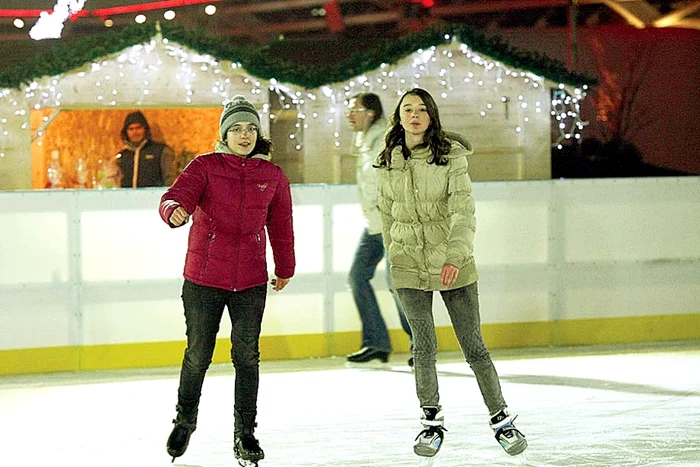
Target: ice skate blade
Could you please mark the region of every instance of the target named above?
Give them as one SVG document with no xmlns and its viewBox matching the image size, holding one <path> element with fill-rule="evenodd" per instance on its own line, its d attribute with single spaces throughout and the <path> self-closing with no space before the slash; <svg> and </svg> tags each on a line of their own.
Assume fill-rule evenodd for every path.
<svg viewBox="0 0 700 467">
<path fill-rule="evenodd" d="M 257 461 L 238 459 L 238 462 L 239 466 L 244 467 L 258 467 L 258 461 Z"/>
<path fill-rule="evenodd" d="M 514 456 L 519 455 L 527 449 L 528 445 L 526 439 L 522 438 L 516 442 L 508 447 L 504 446 L 503 447 L 509 455 Z"/>
<path fill-rule="evenodd" d="M 417 467 L 432 467 L 436 465 L 436 458 L 434 457 L 420 457 L 418 462 Z"/>
<path fill-rule="evenodd" d="M 438 453 L 440 449 L 442 442 L 438 446 L 436 450 L 432 443 L 429 445 L 414 445 L 414 453 L 419 456 L 429 458 L 435 457 Z"/>
<path fill-rule="evenodd" d="M 392 369 L 392 365 L 388 362 L 385 363 L 378 360 L 374 360 L 367 362 L 346 362 L 345 365 L 346 368 L 357 369 L 380 370 L 388 370 Z"/>
</svg>

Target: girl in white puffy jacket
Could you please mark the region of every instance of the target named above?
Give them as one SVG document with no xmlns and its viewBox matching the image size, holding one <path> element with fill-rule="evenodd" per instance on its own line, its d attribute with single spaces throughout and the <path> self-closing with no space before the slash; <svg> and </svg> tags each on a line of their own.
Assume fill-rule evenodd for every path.
<svg viewBox="0 0 700 467">
<path fill-rule="evenodd" d="M 442 129 L 437 106 L 431 95 L 423 89 L 415 88 L 401 96 L 393 113 L 384 148 L 377 160 L 379 201 L 384 242 L 388 253 L 392 277 L 413 333 L 414 341 L 414 368 L 417 394 L 421 406 L 423 430 L 416 439 L 414 450 L 417 455 L 433 457 L 441 447 L 445 430 L 439 398 L 436 364 L 437 342 L 432 310 L 433 292 L 439 291 L 449 314 L 456 335 L 466 360 L 472 368 L 490 415 L 490 424 L 498 441 L 509 455 L 518 455 L 526 449 L 527 443 L 524 436 L 514 425 L 502 393 L 498 376 L 481 334 L 476 266 L 472 255 L 475 228 L 474 203 L 471 193 L 471 183 L 467 170 L 467 156 L 472 152 L 459 143 L 450 139 Z"/>
</svg>

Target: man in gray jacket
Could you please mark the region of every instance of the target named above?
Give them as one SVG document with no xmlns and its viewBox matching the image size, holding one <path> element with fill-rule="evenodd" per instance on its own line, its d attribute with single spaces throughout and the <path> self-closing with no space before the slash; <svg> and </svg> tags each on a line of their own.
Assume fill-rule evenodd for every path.
<svg viewBox="0 0 700 467">
<path fill-rule="evenodd" d="M 392 349 L 388 331 L 370 281 L 373 277 L 379 263 L 385 256 L 381 230 L 381 217 L 378 207 L 376 170 L 373 165 L 384 144 L 384 135 L 387 125 L 379 97 L 372 93 L 361 93 L 350 98 L 347 116 L 352 128 L 356 132 L 353 144 L 353 152 L 356 157 L 356 176 L 361 206 L 367 225 L 363 232 L 356 250 L 349 276 L 349 283 L 362 323 L 362 341 L 361 350 L 347 356 L 349 362 L 361 363 L 377 360 L 386 363 Z M 399 299 L 393 287 L 387 263 L 387 280 L 397 308 L 403 328 L 412 340 L 412 334 Z M 413 362 L 412 357 L 408 362 L 411 367 Z"/>
</svg>

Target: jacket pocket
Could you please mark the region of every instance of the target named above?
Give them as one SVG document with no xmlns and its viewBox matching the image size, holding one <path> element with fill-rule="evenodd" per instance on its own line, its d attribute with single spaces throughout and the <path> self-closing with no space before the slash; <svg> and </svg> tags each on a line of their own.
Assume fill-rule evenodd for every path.
<svg viewBox="0 0 700 467">
<path fill-rule="evenodd" d="M 208 232 L 206 236 L 206 240 L 204 246 L 203 252 L 202 263 L 200 274 L 200 276 L 204 276 L 206 273 L 212 246 L 214 240 L 217 236 L 212 232 Z"/>
</svg>

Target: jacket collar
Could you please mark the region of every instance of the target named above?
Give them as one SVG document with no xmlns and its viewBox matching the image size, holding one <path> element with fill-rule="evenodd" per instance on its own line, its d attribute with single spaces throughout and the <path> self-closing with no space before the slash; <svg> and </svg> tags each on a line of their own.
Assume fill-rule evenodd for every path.
<svg viewBox="0 0 700 467">
<path fill-rule="evenodd" d="M 144 138 L 138 145 L 134 145 L 130 143 L 131 142 L 127 140 L 123 141 L 125 142 L 125 147 L 127 150 L 136 151 L 141 149 L 149 142 L 149 138 Z"/>
<path fill-rule="evenodd" d="M 448 159 L 455 159 L 461 157 L 465 157 L 472 154 L 473 150 L 465 148 L 463 145 L 456 141 L 452 141 L 452 144 L 450 152 L 447 156 Z M 392 151 L 392 158 L 391 167 L 395 169 L 404 169 L 406 166 L 408 161 L 404 160 L 400 147 L 396 146 Z M 409 159 L 418 160 L 428 160 L 433 157 L 429 147 L 423 147 L 421 148 L 413 149 Z"/>
<path fill-rule="evenodd" d="M 221 141 L 217 141 L 214 150 L 216 153 L 220 153 L 233 155 L 240 158 L 244 158 L 244 157 L 234 153 L 227 144 Z M 266 154 L 254 154 L 246 158 L 251 159 L 260 159 L 270 161 L 271 159 L 270 155 Z"/>
<path fill-rule="evenodd" d="M 391 158 L 391 169 L 404 169 L 407 167 L 408 161 L 403 158 L 402 149 L 399 145 L 393 148 Z M 430 149 L 427 147 L 412 150 L 409 159 L 418 160 L 422 160 L 429 159 L 431 156 Z"/>
</svg>

